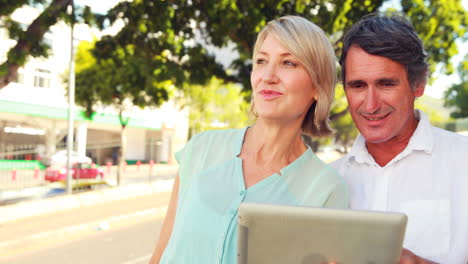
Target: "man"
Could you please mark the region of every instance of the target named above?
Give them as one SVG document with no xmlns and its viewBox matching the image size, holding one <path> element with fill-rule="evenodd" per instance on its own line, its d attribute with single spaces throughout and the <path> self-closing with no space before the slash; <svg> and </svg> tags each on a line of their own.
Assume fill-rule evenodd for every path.
<svg viewBox="0 0 468 264">
<path fill-rule="evenodd" d="M 431 126 L 426 115 L 420 111 L 414 109 L 414 101 L 424 93 L 428 69 L 424 48 L 411 23 L 401 16 L 396 15 L 388 16 L 374 14 L 365 17 L 355 24 L 345 35 L 342 55 L 340 59 L 344 88 L 353 120 L 360 132 L 349 154 L 332 164 L 344 176 L 350 187 L 350 204 L 353 209 L 375 210 L 401 212 L 407 214 L 408 222 L 403 252 L 399 263 L 435 263 L 468 264 L 468 138 Z"/>
</svg>

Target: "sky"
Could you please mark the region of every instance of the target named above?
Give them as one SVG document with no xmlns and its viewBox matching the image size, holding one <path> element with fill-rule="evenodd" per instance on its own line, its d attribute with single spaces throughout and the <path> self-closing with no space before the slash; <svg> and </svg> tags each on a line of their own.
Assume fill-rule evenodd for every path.
<svg viewBox="0 0 468 264">
<path fill-rule="evenodd" d="M 440 98 L 443 96 L 444 88 L 447 88 L 453 84 L 459 82 L 460 78 L 456 72 L 450 76 L 440 73 L 436 72 L 431 75 L 436 78 L 435 79 L 434 83 L 426 87 L 425 93 L 433 97 Z M 106 11 L 122 0 L 102 0 L 98 1 L 94 0 L 75 0 L 75 3 L 81 5 L 89 5 L 94 12 L 101 13 L 106 13 Z M 460 41 L 459 48 L 459 55 L 452 57 L 452 62 L 455 67 L 460 63 L 466 54 L 468 54 L 468 42 L 461 43 Z M 465 10 L 468 10 L 468 0 L 461 0 Z"/>
<path fill-rule="evenodd" d="M 87 5 L 91 7 L 93 11 L 94 12 L 103 14 L 107 12 L 108 8 L 109 9 L 122 0 L 74 0 L 75 4 L 80 5 Z"/>
</svg>

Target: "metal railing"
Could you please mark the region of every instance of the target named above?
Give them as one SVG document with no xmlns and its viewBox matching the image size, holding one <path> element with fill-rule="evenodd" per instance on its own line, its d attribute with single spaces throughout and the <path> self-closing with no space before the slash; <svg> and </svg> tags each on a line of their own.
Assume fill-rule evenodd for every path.
<svg viewBox="0 0 468 264">
<path fill-rule="evenodd" d="M 0 205 L 11 200 L 20 198 L 24 196 L 31 197 L 37 196 L 41 197 L 49 195 L 49 192 L 53 192 L 66 187 L 63 181 L 53 181 L 46 179 L 47 166 L 43 164 L 43 157 L 37 153 L 38 145 L 18 145 L 6 144 L 0 148 L 0 169 Z M 116 184 L 117 170 L 116 161 L 108 157 L 120 147 L 120 142 L 98 142 L 87 145 L 87 153 L 97 152 L 106 153 L 105 158 L 101 158 L 100 164 L 91 163 L 92 168 L 99 169 L 104 176 L 91 179 L 73 179 L 74 192 L 84 189 L 108 187 Z M 169 165 L 163 164 L 159 164 L 151 160 L 132 160 L 122 168 L 121 184 L 151 182 L 160 179 L 168 179 L 174 177 L 175 173 L 174 168 Z M 151 156 L 155 151 L 153 148 L 157 145 L 152 141 L 148 141 L 146 145 L 147 151 L 147 156 Z M 61 166 L 53 166 L 55 170 L 65 170 L 65 165 Z M 65 148 L 61 144 L 56 146 L 57 152 Z"/>
</svg>

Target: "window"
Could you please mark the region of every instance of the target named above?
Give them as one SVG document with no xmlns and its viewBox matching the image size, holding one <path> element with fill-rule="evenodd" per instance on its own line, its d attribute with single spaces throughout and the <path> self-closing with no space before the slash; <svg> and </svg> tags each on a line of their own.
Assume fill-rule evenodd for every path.
<svg viewBox="0 0 468 264">
<path fill-rule="evenodd" d="M 51 74 L 49 70 L 40 69 L 36 69 L 36 71 L 34 77 L 34 87 L 46 88 L 50 88 L 50 74 Z"/>
</svg>

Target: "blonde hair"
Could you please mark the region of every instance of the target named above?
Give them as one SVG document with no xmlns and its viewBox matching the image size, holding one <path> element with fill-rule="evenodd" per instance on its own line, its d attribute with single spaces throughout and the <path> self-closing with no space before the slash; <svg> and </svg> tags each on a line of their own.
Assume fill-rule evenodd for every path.
<svg viewBox="0 0 468 264">
<path fill-rule="evenodd" d="M 253 56 L 254 62 L 258 50 L 261 46 L 268 35 L 272 34 L 303 64 L 310 76 L 317 93 L 317 101 L 312 104 L 303 120 L 301 128 L 303 133 L 312 136 L 327 136 L 331 134 L 332 130 L 329 126 L 329 113 L 331 104 L 334 98 L 334 89 L 337 81 L 336 74 L 336 59 L 334 50 L 323 30 L 313 23 L 304 18 L 297 16 L 285 16 L 268 22 L 259 33 L 253 51 Z"/>
</svg>

